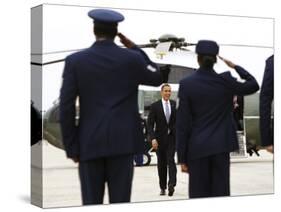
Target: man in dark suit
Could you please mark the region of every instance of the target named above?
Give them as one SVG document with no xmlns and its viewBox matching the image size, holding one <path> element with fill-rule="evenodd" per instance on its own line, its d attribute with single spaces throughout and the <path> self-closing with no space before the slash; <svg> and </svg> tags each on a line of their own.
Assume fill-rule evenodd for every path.
<svg viewBox="0 0 281 212">
<path fill-rule="evenodd" d="M 163 77 L 155 64 L 151 62 L 146 54 L 122 34 L 117 32 L 117 24 L 124 19 L 123 15 L 115 11 L 100 9 L 90 11 L 88 15 L 94 19 L 94 32 L 96 39 L 95 43 L 88 49 L 72 54 L 66 58 L 60 97 L 60 119 L 63 141 L 67 156 L 75 162 L 79 162 L 79 174 L 81 183 L 82 197 L 83 204 L 103 204 L 105 182 L 107 182 L 110 203 L 130 201 L 133 172 L 133 155 L 143 153 L 144 139 L 139 115 L 137 98 L 138 94 L 138 88 L 140 84 L 159 86 L 162 82 Z M 78 96 L 80 108 L 78 124 L 76 126 L 76 116 L 75 103 Z M 126 48 L 120 48 L 113 42 L 117 34 Z"/>
<path fill-rule="evenodd" d="M 180 81 L 179 94 L 178 92 L 179 101 L 179 105 L 177 113 L 177 119 L 176 130 L 178 161 L 181 165 L 182 171 L 189 173 L 189 197 L 192 198 L 218 196 L 226 196 L 230 195 L 230 184 L 229 180 L 230 170 L 230 161 L 229 152 L 239 149 L 236 131 L 236 127 L 233 117 L 233 95 L 239 95 L 243 96 L 256 92 L 259 87 L 254 77 L 243 68 L 225 59 L 221 58 L 229 67 L 234 69 L 245 82 L 239 82 L 231 76 L 230 72 L 225 72 L 221 74 L 217 74 L 213 68 L 215 61 L 216 63 L 219 47 L 215 41 L 202 40 L 197 43 L 196 48 L 197 57 L 200 68 L 196 72 Z"/>
<path fill-rule="evenodd" d="M 234 118 L 237 128 L 238 131 L 243 131 L 243 125 L 244 109 L 244 98 L 243 96 L 239 96 L 235 95 L 233 101 L 233 108 L 234 106 L 233 114 Z"/>
<path fill-rule="evenodd" d="M 156 149 L 157 157 L 157 164 L 159 179 L 160 190 L 160 195 L 165 195 L 165 191 L 167 187 L 167 165 L 168 167 L 169 178 L 168 185 L 168 195 L 172 196 L 174 192 L 174 188 L 176 185 L 176 175 L 177 171 L 175 162 L 174 158 L 175 154 L 175 132 L 176 110 L 176 101 L 170 100 L 171 92 L 171 88 L 169 84 L 164 84 L 161 88 L 161 93 L 162 99 L 152 104 L 150 110 L 148 117 L 148 133 L 150 138 L 152 142 L 152 148 Z"/>
<path fill-rule="evenodd" d="M 274 152 L 273 131 L 273 122 L 271 118 L 272 103 L 274 98 L 274 55 L 271 55 L 266 61 L 266 65 L 263 78 L 260 95 L 260 123 L 261 141 L 261 145 L 265 147 L 267 151 L 272 153 Z"/>
</svg>

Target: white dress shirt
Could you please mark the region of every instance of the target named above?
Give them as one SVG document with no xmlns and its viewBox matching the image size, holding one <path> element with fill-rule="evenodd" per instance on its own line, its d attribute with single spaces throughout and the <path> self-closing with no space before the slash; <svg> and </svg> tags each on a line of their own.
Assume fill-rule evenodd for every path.
<svg viewBox="0 0 281 212">
<path fill-rule="evenodd" d="M 166 103 L 168 102 L 169 113 L 171 117 L 171 105 L 169 100 L 167 101 L 165 101 L 162 97 L 162 104 L 163 110 L 165 114 L 166 117 Z"/>
</svg>

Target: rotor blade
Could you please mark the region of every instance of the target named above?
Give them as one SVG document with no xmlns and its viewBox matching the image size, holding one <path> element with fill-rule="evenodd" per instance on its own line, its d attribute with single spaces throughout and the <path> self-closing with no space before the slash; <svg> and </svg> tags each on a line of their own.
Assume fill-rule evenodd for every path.
<svg viewBox="0 0 281 212">
<path fill-rule="evenodd" d="M 184 48 L 179 48 L 180 50 L 187 51 L 191 51 L 191 50 Z"/>
<path fill-rule="evenodd" d="M 62 62 L 66 59 L 59 59 L 61 60 L 56 60 L 43 63 L 33 62 L 31 62 L 31 66 L 32 65 L 42 66 L 56 63 Z"/>
<path fill-rule="evenodd" d="M 36 53 L 31 53 L 32 56 L 42 55 L 55 54 L 61 53 L 74 52 L 85 50 L 87 48 L 84 48 L 80 49 L 74 49 L 68 50 L 54 51 L 50 52 Z"/>
<path fill-rule="evenodd" d="M 37 53 L 39 52 L 35 53 L 31 53 L 32 57 L 33 56 L 48 55 L 53 54 L 66 53 L 71 52 L 75 52 L 84 50 L 87 48 L 83 48 L 79 49 L 75 49 L 67 50 L 55 51 L 47 52 Z M 141 48 L 152 48 L 156 47 L 157 44 L 142 44 L 140 45 L 136 45 L 139 46 Z M 118 47 L 125 48 L 125 46 L 124 46 L 120 46 Z"/>
<path fill-rule="evenodd" d="M 197 43 L 187 43 L 186 46 L 193 46 L 197 45 Z"/>
<path fill-rule="evenodd" d="M 60 51 L 47 52 L 41 53 L 31 53 L 32 56 L 42 55 L 55 54 L 62 53 L 81 51 L 86 49 L 87 48 L 83 48 L 81 49 L 64 50 Z M 48 65 L 56 63 L 62 62 L 66 59 L 58 59 L 60 60 L 56 60 L 42 63 L 38 62 L 32 62 L 31 60 L 31 65 L 41 66 Z M 154 44 L 144 44 L 136 45 L 140 48 L 154 48 L 158 45 L 156 43 Z M 127 48 L 124 46 L 120 46 L 118 47 Z"/>
<path fill-rule="evenodd" d="M 253 45 L 239 44 L 218 44 L 221 46 L 229 46 L 238 47 L 255 48 L 264 48 L 271 49 L 274 47 L 270 46 Z M 66 50 L 49 52 L 41 53 L 31 53 L 31 55 L 42 55 L 53 54 L 71 52 L 84 50 L 85 48 L 82 49 L 78 49 Z M 57 63 L 62 62 L 66 59 L 58 59 L 60 60 L 56 60 L 42 63 L 35 62 L 31 62 L 31 66 L 32 65 L 42 66 Z M 154 44 L 144 44 L 136 45 L 140 48 L 156 48 L 158 44 L 156 43 L 152 43 Z M 184 45 L 185 47 L 188 46 L 194 46 L 197 44 L 195 43 L 188 43 Z M 186 51 L 191 51 L 189 50 L 184 48 L 180 48 L 181 50 Z M 126 46 L 119 46 L 124 48 Z"/>
<path fill-rule="evenodd" d="M 257 48 L 267 48 L 271 49 L 274 47 L 270 46 L 266 46 L 258 45 L 254 45 L 240 44 L 219 44 L 219 46 L 229 46 L 238 47 L 242 47 Z"/>
<path fill-rule="evenodd" d="M 150 43 L 152 44 L 135 44 L 140 48 L 154 48 L 159 44 L 155 43 Z"/>
<path fill-rule="evenodd" d="M 241 44 L 222 43 L 220 43 L 219 46 L 228 46 L 239 47 L 254 48 L 267 48 L 271 49 L 274 47 L 272 46 L 255 45 Z M 193 46 L 197 45 L 197 43 L 187 43 L 187 46 Z"/>
</svg>

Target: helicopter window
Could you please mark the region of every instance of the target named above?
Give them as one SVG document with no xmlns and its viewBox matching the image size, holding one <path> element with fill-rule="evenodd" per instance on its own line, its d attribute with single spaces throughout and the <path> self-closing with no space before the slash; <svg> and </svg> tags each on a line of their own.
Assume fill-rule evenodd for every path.
<svg viewBox="0 0 281 212">
<path fill-rule="evenodd" d="M 184 67 L 185 66 L 168 65 L 159 65 L 158 63 L 158 65 L 160 69 L 170 69 L 170 71 L 168 83 L 172 83 L 176 84 L 180 82 L 179 81 L 187 76 L 188 76 L 194 72 L 195 70 L 194 68 Z"/>
</svg>

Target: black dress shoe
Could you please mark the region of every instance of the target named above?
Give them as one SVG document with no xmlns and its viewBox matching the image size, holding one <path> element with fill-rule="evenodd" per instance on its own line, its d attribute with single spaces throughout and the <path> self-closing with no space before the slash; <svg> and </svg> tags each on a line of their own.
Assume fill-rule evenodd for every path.
<svg viewBox="0 0 281 212">
<path fill-rule="evenodd" d="M 173 196 L 174 191 L 175 191 L 174 187 L 169 187 L 168 194 L 168 196 Z"/>
<path fill-rule="evenodd" d="M 164 189 L 161 189 L 160 194 L 161 195 L 165 195 L 166 193 Z"/>
</svg>

